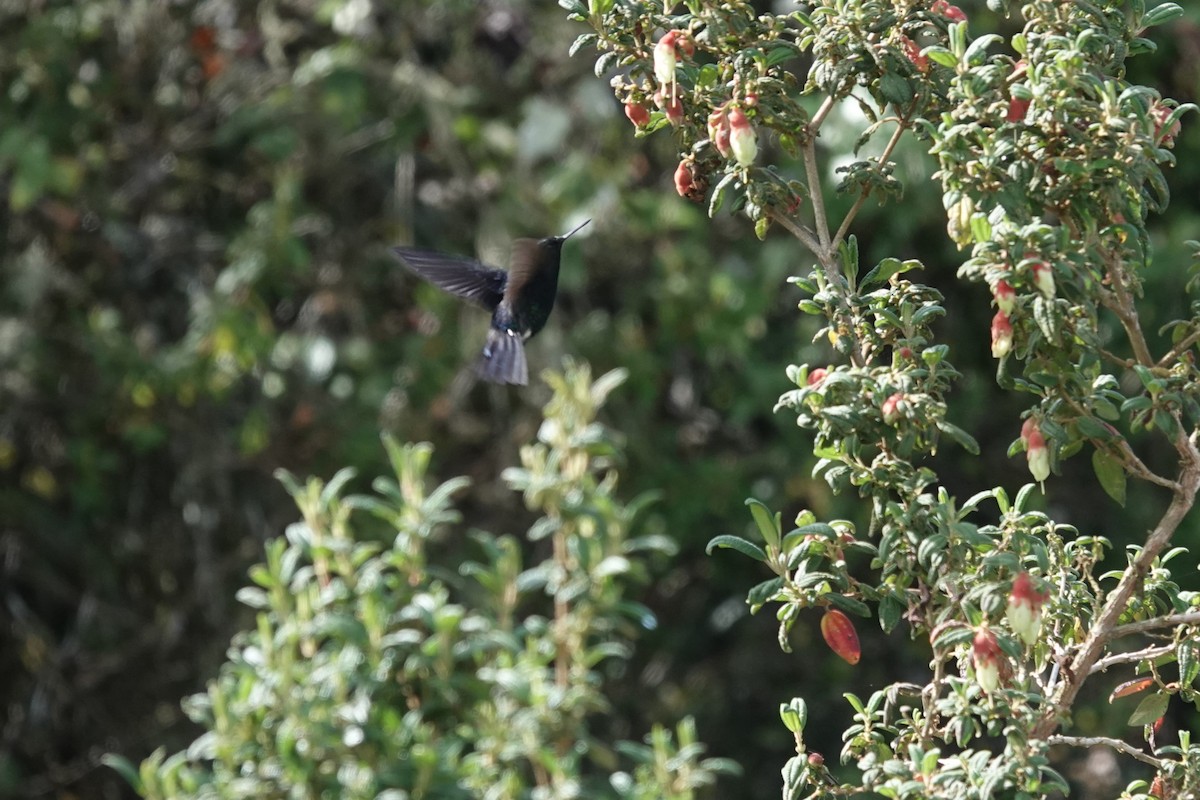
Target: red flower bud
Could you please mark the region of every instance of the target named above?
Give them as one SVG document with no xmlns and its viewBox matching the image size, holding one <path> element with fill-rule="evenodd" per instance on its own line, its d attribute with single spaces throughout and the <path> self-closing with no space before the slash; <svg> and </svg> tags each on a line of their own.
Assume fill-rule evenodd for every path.
<svg viewBox="0 0 1200 800">
<path fill-rule="evenodd" d="M 1003 653 L 995 636 L 989 628 L 983 626 L 977 630 L 973 643 L 972 654 L 976 679 L 983 691 L 989 694 L 995 691 L 1000 686 L 1002 673 L 1007 671 L 1003 657 Z"/>
<path fill-rule="evenodd" d="M 728 157 L 730 153 L 730 126 L 725 106 L 721 106 L 709 114 L 707 124 L 709 138 L 722 157 Z"/>
<path fill-rule="evenodd" d="M 684 158 L 678 165 L 674 175 L 675 187 L 679 195 L 690 200 L 698 200 L 703 197 L 706 187 L 706 183 L 703 176 L 697 174 L 695 162 L 690 158 Z"/>
<path fill-rule="evenodd" d="M 965 22 L 967 18 L 964 12 L 957 6 L 951 5 L 944 0 L 934 0 L 931 9 L 932 12 L 944 16 L 952 22 Z"/>
<path fill-rule="evenodd" d="M 813 370 L 808 374 L 807 383 L 810 386 L 814 386 L 820 383 L 827 375 L 829 371 L 825 368 L 818 368 Z"/>
<path fill-rule="evenodd" d="M 1011 314 L 1015 306 L 1015 299 L 1016 295 L 1014 289 L 1004 279 L 1000 279 L 997 283 L 994 290 L 994 300 L 999 310 L 1007 315 Z"/>
<path fill-rule="evenodd" d="M 650 112 L 645 106 L 639 103 L 627 102 L 624 107 L 625 114 L 632 124 L 639 128 L 645 126 L 650 121 Z"/>
<path fill-rule="evenodd" d="M 929 68 L 929 57 L 921 54 L 921 48 L 907 36 L 902 34 L 899 38 L 901 47 L 907 57 L 920 72 L 927 72 Z"/>
<path fill-rule="evenodd" d="M 1039 637 L 1042 619 L 1042 608 L 1049 594 L 1038 591 L 1028 573 L 1020 572 L 1015 578 L 1006 611 L 1006 616 L 1014 632 L 1029 645 L 1033 645 Z"/>
<path fill-rule="evenodd" d="M 1160 102 L 1154 104 L 1150 111 L 1151 116 L 1155 123 L 1154 136 L 1164 147 L 1173 148 L 1174 140 L 1181 130 L 1181 123 L 1177 119 L 1164 133 L 1164 126 L 1173 112 L 1171 108 Z"/>
<path fill-rule="evenodd" d="M 730 139 L 730 148 L 736 161 L 742 166 L 748 166 L 754 162 L 757 154 L 757 139 L 754 130 L 743 111 L 735 106 L 729 113 Z"/>
<path fill-rule="evenodd" d="M 861 656 L 861 650 L 857 634 L 852 622 L 842 611 L 835 609 L 830 609 L 823 616 L 820 625 L 823 637 L 830 648 L 839 656 L 852 665 L 857 664 Z"/>
<path fill-rule="evenodd" d="M 824 765 L 824 757 L 819 753 L 813 752 L 809 754 L 807 761 L 810 766 L 819 767 Z"/>
<path fill-rule="evenodd" d="M 653 56 L 654 73 L 661 86 L 674 86 L 677 61 L 677 40 L 680 34 L 676 31 L 667 31 L 655 46 Z"/>
<path fill-rule="evenodd" d="M 886 399 L 882 405 L 881 410 L 884 422 L 890 425 L 895 423 L 907 410 L 908 405 L 906 396 L 902 393 L 898 393 L 893 394 Z"/>
<path fill-rule="evenodd" d="M 1006 115 L 1006 121 L 1010 123 L 1020 122 L 1024 119 L 1030 105 L 1030 100 L 1011 96 Z"/>
<path fill-rule="evenodd" d="M 1011 350 L 1013 339 L 1013 329 L 1008 316 L 1004 311 L 998 311 L 992 320 L 991 329 L 991 336 L 992 342 L 991 347 L 993 358 L 1004 358 Z"/>
<path fill-rule="evenodd" d="M 1046 298 L 1051 299 L 1055 297 L 1056 291 L 1055 281 L 1053 271 L 1044 263 L 1039 261 L 1032 264 L 1033 277 L 1034 283 L 1039 290 Z"/>
<path fill-rule="evenodd" d="M 681 124 L 684 113 L 682 103 L 676 93 L 665 94 L 661 89 L 656 91 L 654 98 L 655 103 L 665 114 L 669 122 L 673 125 Z"/>
<path fill-rule="evenodd" d="M 1031 417 L 1025 421 L 1022 430 L 1022 438 L 1025 443 L 1028 467 L 1035 480 L 1041 484 L 1050 475 L 1050 455 L 1043 435 L 1035 419 Z"/>
</svg>

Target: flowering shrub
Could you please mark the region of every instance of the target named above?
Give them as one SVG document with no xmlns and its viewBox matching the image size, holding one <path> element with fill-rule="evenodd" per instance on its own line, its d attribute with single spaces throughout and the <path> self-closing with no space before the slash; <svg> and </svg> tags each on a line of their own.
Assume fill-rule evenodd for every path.
<svg viewBox="0 0 1200 800">
<path fill-rule="evenodd" d="M 1141 329 L 1138 301 L 1151 252 L 1144 220 L 1168 202 L 1164 176 L 1182 115 L 1191 109 L 1123 78 L 1127 59 L 1154 46 L 1142 33 L 1182 12 L 1175 4 L 990 0 L 989 6 L 1019 20 L 1019 33 L 972 37 L 968 13 L 943 1 L 852 0 L 806 3 L 792 13 L 760 14 L 747 2 L 563 2 L 574 18 L 593 27 L 575 43 L 598 49 L 597 75 L 618 69 L 611 83 L 619 100 L 633 104 L 657 90 L 682 104 L 668 116 L 681 145 L 679 194 L 745 214 L 761 239 L 776 225 L 814 256 L 814 268 L 791 279 L 807 294 L 799 309 L 822 318 L 834 363 L 788 367 L 792 388 L 777 403 L 813 435 L 819 473 L 836 492 L 856 492 L 871 508 L 867 529 L 803 511 L 789 528 L 763 504 L 750 502 L 762 543 L 726 534 L 709 543 L 760 560 L 773 576 L 748 592 L 752 610 L 777 603 L 781 644 L 806 608 L 826 609 L 821 629 L 833 652 L 854 663 L 861 652 L 850 614 L 891 631 L 901 625 L 928 646 L 929 670 L 924 684 L 895 683 L 851 704 L 839 781 L 805 743 L 806 705 L 799 697 L 780 707 L 797 752 L 783 769 L 784 797 L 840 797 L 867 791 L 894 797 L 1045 797 L 1068 787 L 1047 759 L 1049 746 L 1105 744 L 1154 768 L 1156 779 L 1130 783 L 1125 797 L 1182 796 L 1200 787 L 1200 749 L 1183 733 L 1178 746 L 1159 746 L 1150 727 L 1174 694 L 1191 701 L 1200 672 L 1200 597 L 1177 588 L 1166 565 L 1170 539 L 1193 506 L 1200 481 L 1200 375 L 1194 365 L 1200 317 L 1171 322 L 1171 345 L 1156 351 Z M 960 504 L 922 461 L 947 443 L 977 454 L 975 439 L 946 419 L 956 371 L 932 324 L 945 313 L 940 292 L 908 277 L 922 262 L 887 257 L 874 266 L 861 264 L 852 228 L 863 203 L 894 198 L 903 191 L 890 158 L 907 133 L 937 158 L 949 237 L 966 254 L 958 276 L 987 286 L 998 308 L 989 331 L 999 390 L 1024 392 L 1032 401 L 1012 455 L 1024 449 L 1032 477 L 1052 495 L 1058 463 L 1087 448 L 1100 486 L 1122 503 L 1128 478 L 1146 481 L 1171 493 L 1159 522 L 1118 571 L 1096 574 L 1109 541 L 1062 525 L 1031 506 L 1035 487 L 985 489 Z M 1084 739 L 1071 733 L 1071 710 L 1083 685 L 1106 667 L 1153 674 L 1128 692 L 1149 692 L 1131 722 L 1148 725 L 1149 754 L 1117 738 Z M 819 140 L 823 124 L 841 103 L 857 106 L 866 120 L 859 147 L 882 137 L 882 145 L 839 170 L 839 185 L 827 188 Z M 1149 430 L 1174 449 L 1178 463 L 1165 475 L 1139 458 L 1128 437 Z M 830 189 L 857 198 L 842 219 L 831 218 Z"/>
</svg>

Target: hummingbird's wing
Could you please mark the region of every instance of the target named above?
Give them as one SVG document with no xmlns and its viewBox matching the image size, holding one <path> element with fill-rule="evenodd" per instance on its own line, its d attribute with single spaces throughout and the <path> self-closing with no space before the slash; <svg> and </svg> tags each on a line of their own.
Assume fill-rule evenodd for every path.
<svg viewBox="0 0 1200 800">
<path fill-rule="evenodd" d="M 468 258 L 447 255 L 436 251 L 405 247 L 393 247 L 392 251 L 409 270 L 420 277 L 448 292 L 490 310 L 494 310 L 504 296 L 508 274 L 502 270 L 487 267 L 477 261 Z"/>
<path fill-rule="evenodd" d="M 511 259 L 503 294 L 504 299 L 511 304 L 518 297 L 523 286 L 535 275 L 540 264 L 539 257 L 540 253 L 536 239 L 518 239 L 513 242 Z"/>
</svg>

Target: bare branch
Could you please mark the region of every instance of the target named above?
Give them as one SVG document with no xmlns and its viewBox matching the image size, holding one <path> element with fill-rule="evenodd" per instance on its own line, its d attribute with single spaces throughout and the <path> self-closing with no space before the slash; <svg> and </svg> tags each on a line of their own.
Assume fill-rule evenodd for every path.
<svg viewBox="0 0 1200 800">
<path fill-rule="evenodd" d="M 1175 648 L 1169 645 L 1144 648 L 1140 650 L 1114 654 L 1097 660 L 1090 670 L 1090 674 L 1104 672 L 1110 667 L 1118 664 L 1139 662 L 1145 660 L 1152 660 L 1172 652 Z"/>
<path fill-rule="evenodd" d="M 1047 743 L 1081 747 L 1106 746 L 1161 770 L 1163 765 L 1162 761 L 1121 740 L 1105 737 L 1079 737 L 1060 735 L 1055 735 L 1048 738 Z"/>
<path fill-rule="evenodd" d="M 1142 633 L 1160 628 L 1182 625 L 1191 625 L 1200 624 L 1200 611 L 1192 611 L 1163 616 L 1119 626 L 1113 629 L 1108 636 L 1109 640 Z"/>
</svg>

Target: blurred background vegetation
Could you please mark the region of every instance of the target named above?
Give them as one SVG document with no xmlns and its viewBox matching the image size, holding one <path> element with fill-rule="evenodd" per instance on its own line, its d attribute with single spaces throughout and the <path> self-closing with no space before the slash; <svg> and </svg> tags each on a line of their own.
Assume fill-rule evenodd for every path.
<svg viewBox="0 0 1200 800">
<path fill-rule="evenodd" d="M 794 308 L 799 294 L 784 280 L 809 264 L 796 243 L 775 232 L 760 244 L 742 219 L 724 215 L 711 222 L 670 184 L 677 155 L 668 132 L 639 140 L 587 54 L 566 54 L 579 29 L 556 5 L 525 0 L 172 0 L 7 0 L 0 12 L 0 797 L 121 797 L 129 792 L 96 758 L 110 750 L 138 759 L 162 744 L 175 750 L 197 735 L 178 703 L 210 678 L 249 612 L 233 600 L 248 567 L 297 512 L 271 471 L 327 475 L 348 464 L 367 477 L 386 471 L 379 432 L 436 443 L 438 478 L 467 474 L 474 487 L 459 499 L 467 524 L 440 545 L 470 557 L 469 526 L 520 533 L 532 516 L 498 478 L 536 431 L 547 390 L 476 385 L 464 370 L 481 344 L 487 318 L 403 274 L 386 247 L 408 242 L 504 263 L 512 237 L 561 234 L 586 217 L 596 220 L 566 247 L 559 303 L 549 326 L 530 347 L 531 373 L 573 354 L 602 372 L 623 365 L 631 377 L 607 404 L 607 422 L 627 437 L 624 496 L 657 489 L 663 497 L 644 525 L 679 542 L 680 556 L 662 560 L 643 601 L 659 615 L 612 699 L 631 739 L 655 722 L 694 714 L 710 753 L 741 761 L 747 774 L 724 787 L 723 796 L 774 796 L 790 743 L 777 718 L 778 703 L 800 693 L 810 699 L 813 735 L 842 729 L 842 691 L 867 692 L 886 676 L 924 668 L 920 650 L 863 629 L 865 659 L 854 669 L 831 656 L 819 639 L 816 613 L 794 632 L 795 654 L 778 651 L 771 617 L 747 618 L 744 591 L 764 577 L 743 557 L 702 554 L 710 536 L 747 528 L 747 495 L 782 509 L 864 521 L 864 510 L 812 479 L 808 442 L 772 410 L 788 363 L 824 363 L 831 355 Z M 1027 481 L 1023 459 L 1003 455 L 1017 431 L 1021 397 L 997 398 L 988 344 L 989 297 L 953 281 L 959 257 L 948 242 L 932 165 L 912 142 L 898 154 L 904 204 L 865 211 L 856 225 L 866 264 L 885 256 L 922 258 L 948 302 L 942 332 L 963 372 L 954 419 L 981 441 L 984 457 L 940 464 L 953 494 Z M 1187 313 L 1185 238 L 1200 237 L 1200 125 L 1185 117 L 1169 215 L 1152 222 L 1158 254 L 1148 288 L 1146 331 Z M 1062 521 L 1123 543 L 1157 518 L 1163 498 L 1141 489 L 1119 510 L 1098 490 L 1085 459 L 1072 459 L 1049 485 L 1048 509 Z M 1156 34 L 1160 51 L 1132 62 L 1130 78 L 1195 103 L 1200 82 L 1200 7 Z M 860 120 L 838 114 L 823 130 L 831 170 L 848 159 Z M 1076 715 L 1082 730 L 1120 727 L 1131 708 L 1111 708 L 1098 697 Z M 974 32 L 1013 24 L 964 1 Z M 809 744 L 831 755 L 841 749 L 835 734 Z M 1198 545 L 1200 522 L 1192 519 L 1179 544 Z"/>
</svg>

